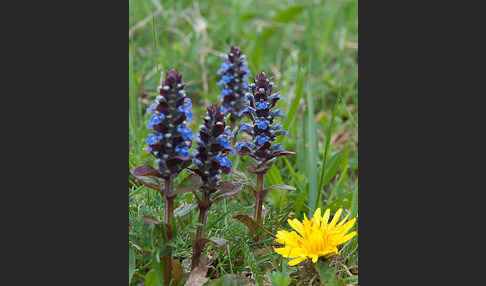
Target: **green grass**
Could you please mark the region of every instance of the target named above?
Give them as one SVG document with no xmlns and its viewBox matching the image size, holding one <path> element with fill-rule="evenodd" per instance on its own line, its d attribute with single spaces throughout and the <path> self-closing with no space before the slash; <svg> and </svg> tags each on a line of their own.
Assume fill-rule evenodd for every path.
<svg viewBox="0 0 486 286">
<path fill-rule="evenodd" d="M 144 110 L 155 97 L 162 70 L 179 68 L 187 85 L 186 91 L 193 101 L 194 119 L 190 126 L 195 132 L 206 107 L 211 103 L 218 103 L 219 88 L 216 84 L 220 77 L 216 73 L 221 62 L 219 54 L 226 53 L 231 45 L 238 45 L 246 55 L 253 75 L 262 70 L 273 77 L 280 94 L 288 99 L 288 103 L 280 101 L 278 107 L 287 113 L 287 120 L 281 123 L 290 133 L 278 140 L 287 149 L 298 154 L 284 158 L 280 157 L 274 167 L 265 177 L 265 185 L 282 183 L 296 187 L 296 191 L 274 190 L 268 195 L 264 205 L 266 211 L 265 226 L 273 232 L 289 228 L 286 222 L 287 213 L 301 219 L 304 213 L 311 214 L 316 207 L 330 207 L 333 212 L 341 207 L 356 216 L 358 212 L 357 196 L 358 188 L 358 97 L 357 92 L 358 76 L 357 55 L 358 27 L 357 0 L 295 1 L 268 0 L 264 1 L 188 1 L 130 0 L 129 5 L 129 150 L 129 164 L 130 168 L 154 161 L 143 149 L 148 131 L 145 127 L 148 117 Z M 222 201 L 211 209 L 206 236 L 226 238 L 227 245 L 219 249 L 210 245 L 205 248 L 215 257 L 208 273 L 211 280 L 228 274 L 245 275 L 260 286 L 271 277 L 286 275 L 292 279 L 292 285 L 306 285 L 318 273 L 305 263 L 297 267 L 287 267 L 286 260 L 272 252 L 273 241 L 256 244 L 248 237 L 248 229 L 241 223 L 230 218 L 241 213 L 253 214 L 254 198 L 246 186 L 238 197 Z M 130 177 L 129 182 L 129 241 L 142 249 L 138 250 L 133 246 L 129 253 L 132 264 L 132 285 L 140 285 L 149 269 L 153 234 L 149 226 L 143 224 L 140 217 L 147 214 L 162 219 L 164 202 L 156 192 L 145 187 L 138 187 Z M 332 260 L 332 266 L 342 283 L 356 285 L 358 274 L 358 236 L 344 245 L 342 255 Z M 191 256 L 191 242 L 196 227 L 197 213 L 193 212 L 179 218 L 179 234 L 175 240 L 174 256 L 182 261 Z M 255 177 L 246 170 L 246 159 L 241 160 L 235 165 L 238 180 L 244 184 L 255 184 Z M 176 198 L 176 207 L 184 203 L 194 203 L 193 194 L 185 193 Z"/>
</svg>

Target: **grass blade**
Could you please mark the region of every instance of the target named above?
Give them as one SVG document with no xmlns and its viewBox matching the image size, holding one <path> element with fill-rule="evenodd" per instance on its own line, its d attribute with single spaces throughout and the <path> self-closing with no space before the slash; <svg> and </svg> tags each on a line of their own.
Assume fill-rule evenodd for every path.
<svg viewBox="0 0 486 286">
<path fill-rule="evenodd" d="M 307 157 L 307 169 L 309 181 L 308 203 L 309 209 L 309 217 L 311 217 L 318 205 L 319 193 L 317 178 L 317 156 L 318 158 L 317 149 L 317 127 L 315 123 L 314 116 L 314 110 L 313 99 L 310 91 L 307 87 L 307 105 L 308 109 L 307 111 L 306 142 L 308 143 L 308 147 L 306 151 Z"/>
<path fill-rule="evenodd" d="M 266 185 L 277 185 L 284 184 L 280 172 L 276 166 L 275 163 L 265 175 L 265 179 L 269 184 Z M 271 189 L 273 190 L 270 190 L 271 197 L 275 206 L 276 209 L 280 209 L 280 202 L 282 201 L 286 201 L 287 192 L 286 191 Z"/>
<path fill-rule="evenodd" d="M 129 247 L 129 283 L 131 282 L 133 275 L 135 271 L 135 252 L 133 247 Z"/>
<path fill-rule="evenodd" d="M 319 194 L 319 200 L 321 195 L 321 191 L 324 185 L 324 177 L 326 169 L 326 165 L 327 159 L 330 143 L 332 131 L 334 125 L 336 112 L 336 108 L 339 101 L 339 97 L 335 103 L 333 109 L 331 120 L 328 130 L 326 140 L 324 155 L 322 162 L 323 161 L 320 172 L 320 177 L 318 186 Z"/>
<path fill-rule="evenodd" d="M 304 74 L 303 70 L 299 68 L 298 71 L 296 83 L 296 88 L 294 97 L 293 97 L 288 106 L 286 114 L 287 114 L 287 120 L 284 121 L 282 125 L 284 129 L 288 131 L 289 133 L 289 127 L 293 125 L 292 124 L 297 114 L 298 106 L 299 108 L 299 103 L 303 93 Z M 277 140 L 277 142 L 281 142 L 284 137 L 280 136 Z"/>
<path fill-rule="evenodd" d="M 352 198 L 350 213 L 351 213 L 350 217 L 353 218 L 357 216 L 358 212 L 358 181 L 355 182 L 354 190 Z"/>
</svg>

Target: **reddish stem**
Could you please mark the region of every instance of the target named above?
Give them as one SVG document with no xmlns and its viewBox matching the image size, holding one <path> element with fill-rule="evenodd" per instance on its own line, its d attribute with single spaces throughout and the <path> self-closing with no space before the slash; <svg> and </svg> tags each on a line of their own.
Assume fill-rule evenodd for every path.
<svg viewBox="0 0 486 286">
<path fill-rule="evenodd" d="M 263 200 L 264 200 L 263 193 L 263 184 L 264 174 L 262 173 L 258 173 L 257 176 L 257 184 L 255 196 L 256 198 L 256 204 L 254 218 L 255 222 L 259 223 L 260 224 L 262 212 Z"/>
<path fill-rule="evenodd" d="M 206 224 L 209 207 L 201 207 L 200 205 L 199 212 L 199 223 L 202 225 L 198 227 L 195 239 L 193 243 L 193 254 L 191 264 L 191 269 L 193 269 L 199 265 L 200 256 L 201 256 L 204 246 L 204 244 L 199 240 L 202 238 Z"/>
<path fill-rule="evenodd" d="M 164 196 L 166 203 L 165 207 L 164 220 L 165 229 L 166 229 L 167 240 L 170 241 L 173 237 L 171 225 L 171 220 L 173 215 L 174 207 L 174 202 L 175 196 L 172 195 L 173 182 L 171 178 L 165 180 L 165 185 Z M 164 255 L 165 273 L 165 284 L 168 286 L 170 285 L 172 268 L 172 257 L 171 253 L 167 253 L 169 254 Z"/>
</svg>

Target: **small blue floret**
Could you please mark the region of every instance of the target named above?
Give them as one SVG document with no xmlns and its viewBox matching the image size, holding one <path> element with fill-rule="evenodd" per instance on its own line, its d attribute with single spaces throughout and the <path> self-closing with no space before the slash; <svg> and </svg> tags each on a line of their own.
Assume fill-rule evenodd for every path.
<svg viewBox="0 0 486 286">
<path fill-rule="evenodd" d="M 258 118 L 255 120 L 255 124 L 259 127 L 258 128 L 262 130 L 266 130 L 268 127 L 269 122 L 267 120 Z"/>
<path fill-rule="evenodd" d="M 221 74 L 225 72 L 230 68 L 231 68 L 232 64 L 232 63 L 227 62 L 223 62 L 221 65 L 221 67 L 218 71 L 218 72 L 216 73 Z"/>
<path fill-rule="evenodd" d="M 202 168 L 204 167 L 204 164 L 198 159 L 194 157 L 193 157 L 192 161 L 197 167 Z"/>
<path fill-rule="evenodd" d="M 237 145 L 237 149 L 240 150 L 244 147 L 251 149 L 255 146 L 249 142 L 239 142 Z"/>
<path fill-rule="evenodd" d="M 272 94 L 271 99 L 275 99 L 276 98 L 284 100 L 286 102 L 288 101 L 283 97 L 281 96 L 277 93 L 273 95 Z"/>
<path fill-rule="evenodd" d="M 153 112 L 155 110 L 158 105 L 157 103 L 154 103 L 152 104 L 148 107 L 146 112 L 149 113 Z"/>
<path fill-rule="evenodd" d="M 275 145 L 270 148 L 271 152 L 272 151 L 278 150 L 285 151 L 285 149 L 282 145 L 278 144 Z"/>
<path fill-rule="evenodd" d="M 246 131 L 246 132 L 251 134 L 252 130 L 253 130 L 253 126 L 248 124 L 244 122 L 240 124 L 238 132 L 238 135 L 242 133 L 240 132 Z"/>
<path fill-rule="evenodd" d="M 238 113 L 239 118 L 240 117 L 245 113 L 254 113 L 255 111 L 254 109 L 248 106 L 246 107 Z"/>
<path fill-rule="evenodd" d="M 219 162 L 220 166 L 229 168 L 230 170 L 231 168 L 231 160 L 229 160 L 226 156 L 222 156 L 218 155 L 215 159 Z"/>
<path fill-rule="evenodd" d="M 150 145 L 154 145 L 158 143 L 158 142 L 162 140 L 162 135 L 160 134 L 154 134 L 150 133 L 149 135 L 148 133 L 148 138 L 146 139 L 146 143 Z"/>
<path fill-rule="evenodd" d="M 258 102 L 259 101 L 255 102 L 256 109 L 259 110 L 264 109 L 268 107 L 268 103 L 266 101 Z"/>
<path fill-rule="evenodd" d="M 174 151 L 180 155 L 180 156 L 184 157 L 188 157 L 190 156 L 190 152 L 189 154 L 188 152 L 190 148 L 190 147 L 178 145 L 178 146 L 175 147 Z"/>
<path fill-rule="evenodd" d="M 277 110 L 271 113 L 273 114 L 271 115 L 276 116 L 282 116 L 286 121 L 286 117 L 284 113 L 280 110 Z"/>
<path fill-rule="evenodd" d="M 260 146 L 261 145 L 265 143 L 269 140 L 269 137 L 265 135 L 258 135 L 256 136 L 257 142 Z"/>
</svg>

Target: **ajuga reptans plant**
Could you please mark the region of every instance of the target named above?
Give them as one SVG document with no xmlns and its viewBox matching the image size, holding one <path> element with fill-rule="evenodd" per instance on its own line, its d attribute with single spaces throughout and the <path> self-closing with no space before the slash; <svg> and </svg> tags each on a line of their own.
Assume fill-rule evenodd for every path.
<svg viewBox="0 0 486 286">
<path fill-rule="evenodd" d="M 242 186 L 237 186 L 231 181 L 221 181 L 222 175 L 230 173 L 231 169 L 231 161 L 227 156 L 228 152 L 234 154 L 234 150 L 230 143 L 230 141 L 233 136 L 231 129 L 225 125 L 225 119 L 220 107 L 214 103 L 207 110 L 207 114 L 204 118 L 204 123 L 200 125 L 199 133 L 195 139 L 198 145 L 197 149 L 194 153 L 193 162 L 196 167 L 190 169 L 199 176 L 202 182 L 199 188 L 199 192 L 193 192 L 198 203 L 199 213 L 199 221 L 200 225 L 197 230 L 193 245 L 193 253 L 191 267 L 194 268 L 199 264 L 199 259 L 205 244 L 211 240 L 202 237 L 204 233 L 208 212 L 212 204 L 217 202 L 222 199 L 238 194 Z"/>
<path fill-rule="evenodd" d="M 238 143 L 237 147 L 239 154 L 249 156 L 253 159 L 254 165 L 248 167 L 249 171 L 257 175 L 257 185 L 255 189 L 256 206 L 255 207 L 254 220 L 259 224 L 261 220 L 262 208 L 263 201 L 269 189 L 264 189 L 264 184 L 263 179 L 265 174 L 271 166 L 278 156 L 294 154 L 296 153 L 287 151 L 279 144 L 272 144 L 278 136 L 286 134 L 286 132 L 280 124 L 276 124 L 275 119 L 278 117 L 285 117 L 284 113 L 280 110 L 274 110 L 275 105 L 282 97 L 277 93 L 271 93 L 275 88 L 274 83 L 268 78 L 264 72 L 260 72 L 250 85 L 250 91 L 247 95 L 249 102 L 249 106 L 240 111 L 240 115 L 245 115 L 251 120 L 252 124 L 242 122 L 239 127 L 239 133 L 244 132 L 250 135 L 251 141 Z M 286 186 L 285 188 L 289 189 L 294 187 Z"/>
<path fill-rule="evenodd" d="M 182 75 L 176 70 L 166 72 L 165 79 L 162 84 L 158 88 L 159 94 L 156 98 L 154 103 L 148 108 L 147 112 L 152 114 L 146 127 L 152 131 L 146 140 L 147 146 L 144 150 L 152 154 L 155 158 L 156 169 L 146 165 L 139 166 L 133 170 L 133 174 L 138 178 L 150 176 L 154 176 L 164 180 L 164 185 L 145 184 L 158 190 L 165 200 L 164 222 L 167 239 L 170 240 L 173 238 L 172 227 L 172 220 L 174 208 L 174 200 L 177 194 L 173 189 L 173 180 L 180 172 L 191 164 L 192 155 L 188 152 L 192 144 L 192 135 L 191 131 L 187 126 L 187 122 L 192 120 L 191 105 L 191 100 L 186 96 Z M 166 282 L 170 283 L 171 265 L 171 259 L 170 254 L 165 256 L 166 278 Z"/>
<path fill-rule="evenodd" d="M 244 108 L 248 106 L 248 100 L 245 94 L 248 90 L 248 77 L 252 75 L 245 60 L 245 55 L 242 54 L 239 47 L 231 46 L 230 51 L 222 57 L 225 59 L 217 73 L 222 76 L 218 84 L 222 89 L 221 96 L 220 96 L 222 104 L 222 112 L 225 114 L 230 114 L 230 118 L 231 128 L 233 129 L 236 123 L 241 117 L 240 113 Z"/>
</svg>

